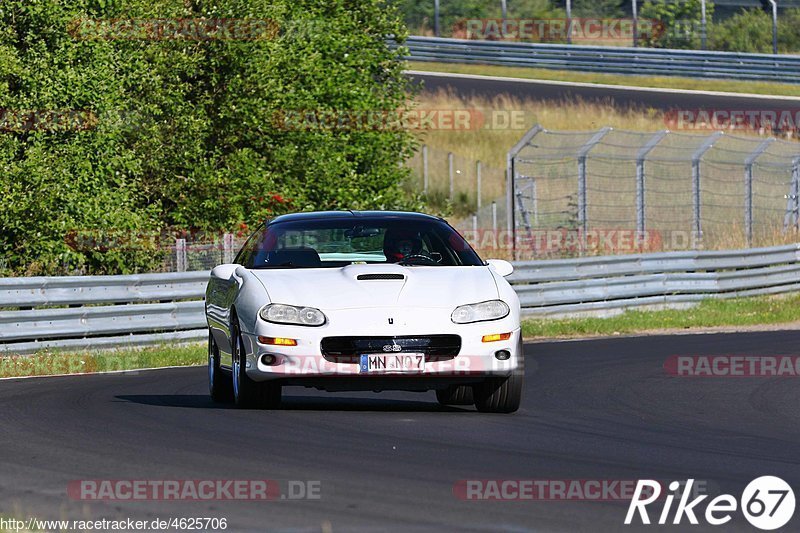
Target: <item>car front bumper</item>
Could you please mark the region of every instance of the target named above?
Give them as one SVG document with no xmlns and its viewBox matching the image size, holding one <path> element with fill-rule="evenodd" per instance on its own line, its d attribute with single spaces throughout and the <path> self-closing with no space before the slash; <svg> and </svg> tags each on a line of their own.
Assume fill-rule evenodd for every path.
<svg viewBox="0 0 800 533">
<path fill-rule="evenodd" d="M 441 314 L 418 309 L 413 313 L 395 311 L 390 314 L 396 317 L 393 324 L 380 324 L 377 320 L 387 314 L 385 310 L 375 310 L 370 316 L 370 327 L 357 327 L 354 312 L 349 316 L 329 316 L 329 323 L 321 327 L 308 327 L 272 324 L 260 321 L 256 332 L 243 334 L 248 356 L 246 373 L 254 382 L 279 379 L 299 383 L 305 378 L 384 378 L 389 381 L 408 382 L 438 378 L 453 382 L 476 380 L 488 376 L 503 376 L 522 369 L 522 339 L 518 320 L 510 316 L 500 320 L 467 324 L 455 324 L 441 319 Z M 395 344 L 392 339 L 404 337 L 424 338 L 438 334 L 457 335 L 460 339 L 460 348 L 455 353 L 437 354 L 426 354 L 424 368 L 411 372 L 363 372 L 360 363 L 360 355 L 402 356 L 407 353 L 423 353 L 413 347 L 396 352 L 388 352 L 374 348 L 379 342 L 363 353 L 336 354 L 322 353 L 323 339 L 331 337 L 386 339 L 387 343 Z M 282 346 L 264 343 L 259 337 L 285 338 L 296 340 L 297 346 Z M 483 336 L 510 332 L 510 338 L 484 343 Z M 273 361 L 265 362 L 265 355 L 272 356 Z M 345 324 L 338 327 L 331 324 Z"/>
</svg>

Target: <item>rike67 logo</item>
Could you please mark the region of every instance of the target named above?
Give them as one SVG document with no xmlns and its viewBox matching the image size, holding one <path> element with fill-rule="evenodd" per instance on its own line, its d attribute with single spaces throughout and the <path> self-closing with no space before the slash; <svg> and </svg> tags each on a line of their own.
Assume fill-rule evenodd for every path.
<svg viewBox="0 0 800 533">
<path fill-rule="evenodd" d="M 739 508 L 750 525 L 762 530 L 775 530 L 787 524 L 794 514 L 795 506 L 795 496 L 791 487 L 783 479 L 772 476 L 762 476 L 750 482 L 744 490 L 739 500 L 729 494 L 721 494 L 706 502 L 708 495 L 700 495 L 691 500 L 694 479 L 688 479 L 683 489 L 683 483 L 676 481 L 671 482 L 668 487 L 670 493 L 662 496 L 662 485 L 656 480 L 639 480 L 630 503 L 624 523 L 628 525 L 636 522 L 635 518 L 637 514 L 643 525 L 651 524 L 648 506 L 655 508 L 663 501 L 656 523 L 662 525 L 670 523 L 676 525 L 680 524 L 684 517 L 690 524 L 698 525 L 698 514 L 710 525 L 722 525 L 728 523 Z M 677 496 L 678 502 L 673 513 L 672 506 Z M 706 510 L 701 512 L 703 502 Z"/>
</svg>

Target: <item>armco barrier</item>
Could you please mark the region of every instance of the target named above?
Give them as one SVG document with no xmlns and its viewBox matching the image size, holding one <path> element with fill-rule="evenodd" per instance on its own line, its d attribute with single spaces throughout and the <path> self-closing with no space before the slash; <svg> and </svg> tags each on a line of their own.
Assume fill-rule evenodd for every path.
<svg viewBox="0 0 800 533">
<path fill-rule="evenodd" d="M 515 270 L 509 279 L 517 291 L 525 315 L 546 316 L 569 314 L 591 311 L 612 311 L 640 306 L 680 304 L 696 302 L 709 297 L 724 298 L 800 291 L 800 244 L 740 250 L 674 252 L 594 257 L 559 260 L 515 262 Z"/>
<path fill-rule="evenodd" d="M 0 353 L 29 353 L 47 348 L 75 350 L 148 345 L 170 342 L 201 341 L 207 337 L 203 300 L 209 272 L 196 272 L 119 276 L 0 278 Z M 675 252 L 518 262 L 509 280 L 519 295 L 524 315 L 545 317 L 598 311 L 608 313 L 641 306 L 687 304 L 707 298 L 724 298 L 800 291 L 800 244 L 741 250 Z"/>
<path fill-rule="evenodd" d="M 470 40 L 413 36 L 407 39 L 403 45 L 409 49 L 409 60 L 460 63 L 469 63 L 542 68 L 591 72 L 650 75 L 667 75 L 709 78 L 751 80 L 769 80 L 800 84 L 800 56 L 644 48 L 521 43 L 517 42 Z"/>
<path fill-rule="evenodd" d="M 110 276 L 11 278 L 0 278 L 0 353 L 29 353 L 48 348 L 76 350 L 146 345 L 177 341 L 198 341 L 207 337 L 203 298 L 209 275 L 207 271 L 196 272 Z"/>
</svg>

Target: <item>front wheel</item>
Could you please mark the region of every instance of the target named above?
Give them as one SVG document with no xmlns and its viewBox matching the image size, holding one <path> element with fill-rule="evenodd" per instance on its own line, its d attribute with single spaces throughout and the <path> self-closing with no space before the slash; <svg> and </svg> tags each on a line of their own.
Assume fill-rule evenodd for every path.
<svg viewBox="0 0 800 533">
<path fill-rule="evenodd" d="M 475 405 L 478 411 L 490 413 L 512 413 L 518 410 L 521 402 L 521 397 L 524 379 L 522 373 L 514 372 L 511 376 L 505 377 L 493 377 L 473 386 L 473 392 L 475 401 Z"/>
<path fill-rule="evenodd" d="M 473 391 L 471 386 L 465 385 L 451 385 L 444 389 L 436 389 L 436 398 L 441 405 L 472 405 L 474 402 Z"/>
<path fill-rule="evenodd" d="M 220 355 L 218 347 L 211 333 L 209 333 L 208 348 L 208 370 L 209 392 L 213 401 L 223 403 L 232 401 L 233 397 L 230 377 L 223 372 L 220 367 Z"/>
<path fill-rule="evenodd" d="M 246 351 L 243 339 L 237 326 L 231 329 L 233 334 L 232 345 L 233 350 L 232 365 L 232 379 L 234 403 L 241 408 L 260 408 L 273 409 L 279 407 L 281 400 L 281 384 L 272 382 L 260 383 L 249 378 L 246 373 Z"/>
</svg>

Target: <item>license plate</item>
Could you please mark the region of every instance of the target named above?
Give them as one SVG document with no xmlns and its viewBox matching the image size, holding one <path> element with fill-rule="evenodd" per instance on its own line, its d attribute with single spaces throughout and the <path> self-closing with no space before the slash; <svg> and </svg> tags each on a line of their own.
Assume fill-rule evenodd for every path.
<svg viewBox="0 0 800 533">
<path fill-rule="evenodd" d="M 419 373 L 424 371 L 425 355 L 418 353 L 406 353 L 402 354 L 364 354 L 360 356 L 360 373 Z"/>
</svg>

